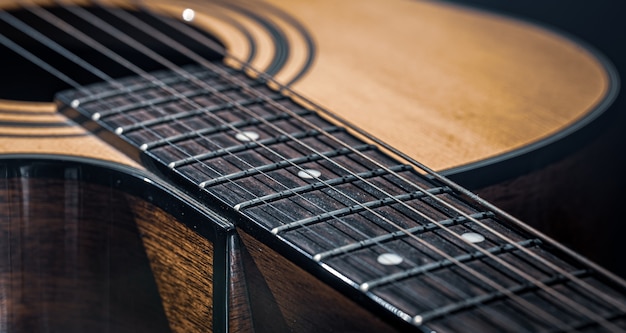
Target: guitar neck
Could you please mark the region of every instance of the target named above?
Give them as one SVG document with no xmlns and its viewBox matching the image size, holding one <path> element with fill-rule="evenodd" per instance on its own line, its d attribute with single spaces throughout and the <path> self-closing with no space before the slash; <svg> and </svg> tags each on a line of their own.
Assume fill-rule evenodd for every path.
<svg viewBox="0 0 626 333">
<path fill-rule="evenodd" d="M 522 227 L 499 211 L 458 191 L 457 187 L 439 176 L 390 154 L 346 125 L 326 117 L 313 105 L 300 103 L 287 88 L 273 89 L 263 77 L 252 77 L 216 62 L 201 66 L 192 66 L 129 77 L 57 94 L 57 103 L 64 114 L 81 123 L 120 149 L 206 203 L 217 208 L 244 229 L 273 246 L 286 256 L 379 311 L 385 311 L 399 320 L 428 331 L 473 327 L 481 331 L 525 330 L 540 331 L 555 328 L 563 330 L 607 329 L 611 331 L 624 327 L 626 285 L 535 232 Z"/>
</svg>

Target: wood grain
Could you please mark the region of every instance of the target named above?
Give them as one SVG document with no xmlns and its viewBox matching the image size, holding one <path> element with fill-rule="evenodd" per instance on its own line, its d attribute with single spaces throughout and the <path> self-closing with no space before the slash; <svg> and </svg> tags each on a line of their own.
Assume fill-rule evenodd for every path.
<svg viewBox="0 0 626 333">
<path fill-rule="evenodd" d="M 111 161 L 141 168 L 138 164 L 81 127 L 56 112 L 54 105 L 43 103 L 3 102 L 0 105 L 0 150 L 3 154 L 24 153 L 52 154 L 77 156 Z M 2 122 L 21 122 L 21 127 L 2 125 Z M 28 126 L 29 123 L 48 123 L 50 127 L 40 126 Z"/>
<path fill-rule="evenodd" d="M 7 332 L 56 331 L 73 332 L 135 332 L 139 331 L 162 332 L 209 332 L 213 330 L 214 264 L 214 246 L 211 240 L 216 235 L 200 234 L 171 214 L 195 220 L 191 223 L 213 223 L 176 198 L 162 197 L 163 193 L 153 185 L 113 171 L 98 169 L 88 165 L 41 159 L 31 163 L 12 160 L 8 170 L 2 160 L 0 173 L 14 174 L 18 168 L 23 176 L 0 179 L 0 272 L 0 329 Z M 147 200 L 137 197 L 133 192 L 150 191 Z M 113 188 L 119 184 L 134 185 L 124 191 Z M 215 232 L 217 226 L 209 225 L 207 231 Z"/>
<path fill-rule="evenodd" d="M 132 332 L 140 331 L 169 332 L 169 326 L 135 220 L 133 202 L 125 195 L 113 192 L 104 187 L 63 180 L 15 178 L 0 180 L 0 290 L 0 330 L 7 332 Z"/>
<path fill-rule="evenodd" d="M 316 1 L 278 1 L 272 1 L 303 23 L 313 34 L 318 46 L 318 56 L 313 70 L 293 88 L 436 170 L 441 170 L 479 160 L 518 148 L 557 132 L 581 118 L 603 99 L 609 84 L 607 74 L 600 63 L 585 49 L 549 31 L 515 20 L 437 2 L 425 1 Z"/>
<path fill-rule="evenodd" d="M 236 235 L 231 235 L 229 238 L 230 247 L 229 256 L 229 263 L 228 272 L 229 276 L 228 311 L 228 332 L 233 333 L 254 332 L 254 326 L 252 312 L 252 307 L 248 286 L 248 277 L 244 268 L 244 259 L 243 255 L 246 254 L 246 250 L 241 247 L 240 241 Z"/>
<path fill-rule="evenodd" d="M 184 225 L 162 210 L 144 201 L 133 198 L 133 205 L 136 210 L 136 214 L 142 218 L 137 220 L 137 227 L 142 236 L 142 240 L 159 292 L 171 332 L 210 332 L 213 328 L 213 301 L 214 285 L 213 281 L 214 267 L 214 248 L 213 244 Z"/>
</svg>

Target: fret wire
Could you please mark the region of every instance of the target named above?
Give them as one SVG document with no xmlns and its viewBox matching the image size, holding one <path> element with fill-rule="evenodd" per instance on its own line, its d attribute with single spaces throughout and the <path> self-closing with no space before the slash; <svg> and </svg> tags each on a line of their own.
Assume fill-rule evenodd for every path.
<svg viewBox="0 0 626 333">
<path fill-rule="evenodd" d="M 140 129 L 146 127 L 162 124 L 175 120 L 179 120 L 196 116 L 202 115 L 206 112 L 212 113 L 214 112 L 226 110 L 233 106 L 225 102 L 225 104 L 217 105 L 208 107 L 204 107 L 174 114 L 159 118 L 148 120 L 138 123 L 122 127 L 118 127 L 115 132 L 118 134 L 124 134 L 134 130 Z M 241 102 L 243 105 L 247 106 L 260 103 L 263 100 L 257 98 Z M 274 97 L 278 99 L 278 96 Z M 281 115 L 284 117 L 287 115 Z"/>
<path fill-rule="evenodd" d="M 216 178 L 199 183 L 199 187 L 204 188 L 210 187 L 224 182 L 254 175 L 260 173 L 280 169 L 289 166 L 298 165 L 306 162 L 310 162 L 333 157 L 352 153 L 352 151 L 347 149 L 338 149 L 338 150 L 321 153 L 318 153 L 306 156 L 291 159 L 287 159 L 271 164 L 259 167 L 254 167 L 237 173 L 226 175 L 220 178 Z M 374 149 L 376 146 L 368 145 L 362 145 L 355 148 L 358 151 Z"/>
<path fill-rule="evenodd" d="M 124 89 L 111 89 L 104 91 L 100 93 L 88 95 L 75 100 L 76 102 L 75 106 L 82 105 L 102 99 L 109 98 L 115 96 L 120 96 L 129 92 L 136 92 L 141 90 L 152 89 L 151 82 L 144 82 L 144 83 L 127 86 L 123 85 Z M 182 82 L 185 78 L 174 76 L 174 77 L 171 76 L 160 79 L 164 84 L 169 85 L 174 84 L 172 83 Z M 208 70 L 203 72 L 198 73 L 194 74 L 201 79 L 205 79 L 208 77 L 218 76 L 213 72 Z M 155 73 L 155 77 L 158 77 L 158 73 Z"/>
<path fill-rule="evenodd" d="M 104 119 L 104 118 L 123 113 L 136 110 L 148 106 L 155 106 L 178 100 L 182 98 L 191 98 L 203 95 L 206 91 L 202 89 L 185 93 L 178 93 L 181 95 L 174 95 L 159 97 L 155 98 L 151 100 L 142 100 L 136 104 L 132 105 L 127 105 L 109 110 L 108 111 L 98 112 L 98 120 Z M 217 88 L 221 92 L 233 89 L 233 86 L 225 86 Z"/>
<path fill-rule="evenodd" d="M 421 319 L 426 322 L 448 315 L 448 314 L 458 312 L 464 309 L 496 301 L 505 297 L 501 294 L 496 292 L 494 293 L 486 294 L 467 299 L 457 303 L 450 304 L 432 311 L 420 314 Z M 510 290 L 516 294 L 527 293 L 525 292 L 535 291 L 539 289 L 536 285 L 525 283 L 510 288 Z M 551 286 L 569 281 L 566 277 L 559 275 L 541 281 L 544 283 Z M 571 274 L 580 278 L 589 274 L 589 271 L 585 270 L 578 270 L 571 273 Z"/>
<path fill-rule="evenodd" d="M 356 214 L 363 211 L 374 209 L 378 207 L 389 205 L 398 201 L 402 202 L 421 198 L 426 195 L 422 190 L 414 192 L 369 202 L 361 203 L 335 211 L 332 211 L 319 215 L 305 219 L 289 223 L 276 227 L 271 230 L 272 234 L 277 234 L 296 228 L 315 223 L 320 223 L 333 218 L 335 216 L 340 217 L 351 214 Z M 428 193 L 439 194 L 445 192 L 446 188 L 436 188 L 427 190 Z"/>
<path fill-rule="evenodd" d="M 281 135 L 281 136 L 274 137 L 262 140 L 255 140 L 236 146 L 232 146 L 216 150 L 201 154 L 194 155 L 178 161 L 174 161 L 168 164 L 168 167 L 172 168 L 178 168 L 189 164 L 223 156 L 231 153 L 235 153 L 260 147 L 264 147 L 280 143 L 284 143 L 292 139 L 286 136 Z M 317 136 L 321 133 L 316 130 L 308 130 L 310 131 L 291 134 L 291 137 L 298 139 Z M 340 131 L 342 129 L 333 125 L 333 127 L 323 129 L 331 133 Z"/>
<path fill-rule="evenodd" d="M 408 235 L 402 231 L 396 231 L 390 233 L 371 238 L 323 252 L 315 254 L 312 259 L 319 262 L 324 259 L 341 254 L 346 254 L 352 251 L 363 249 L 363 248 L 383 243 L 389 240 L 393 240 L 400 239 Z M 425 225 L 421 225 L 406 229 L 411 234 L 419 234 L 436 230 L 439 228 L 434 224 L 429 224 Z M 461 216 L 459 217 L 440 221 L 440 223 L 447 226 L 451 226 L 456 224 L 465 222 L 469 220 Z M 494 215 L 491 213 L 482 212 L 473 214 L 472 217 L 479 219 L 487 218 Z"/>
<path fill-rule="evenodd" d="M 598 290 L 592 286 L 582 281 L 553 265 L 544 261 L 544 265 L 545 264 L 550 267 L 557 272 L 569 277 L 573 281 L 589 291 L 596 294 L 602 298 L 607 302 L 612 304 L 616 307 L 622 309 L 622 311 L 626 311 L 626 307 L 623 305 L 617 302 L 607 295 Z M 285 87 L 276 82 L 270 77 L 253 69 L 246 64 L 240 63 L 245 68 L 251 70 L 261 77 L 265 78 L 269 81 L 279 85 L 284 91 L 289 89 Z M 498 234 L 504 237 L 503 239 L 511 244 L 515 244 L 514 242 L 499 233 L 495 232 L 495 234 Z M 331 113 L 317 107 L 315 104 L 311 103 L 313 105 L 321 111 L 327 114 Z M 455 235 L 460 241 L 467 242 L 466 240 L 455 234 Z M 514 270 L 523 276 L 527 276 L 522 271 Z M 584 312 L 585 312 L 589 315 L 594 315 L 591 313 L 589 313 L 583 309 L 579 309 Z M 558 296 L 554 294 L 556 298 L 563 298 L 563 295 Z M 204 65 L 207 63 L 203 61 L 199 61 L 199 63 Z M 336 119 L 340 119 L 340 121 L 345 122 L 344 120 L 337 117 L 333 117 Z M 471 219 L 466 213 L 460 212 L 467 217 Z M 477 248 L 481 249 L 472 244 L 468 242 L 468 244 Z M 426 168 L 422 170 L 433 172 Z M 525 251 L 525 248 L 519 248 L 520 250 Z M 526 253 L 533 256 L 533 254 L 529 252 Z M 410 185 L 411 181 L 406 180 Z M 449 206 L 450 208 L 455 209 L 455 207 Z M 540 258 L 535 258 L 538 260 L 543 260 Z M 480 224 L 482 224 L 478 221 L 474 221 Z M 485 226 L 488 230 L 489 230 L 489 227 Z M 421 169 L 422 164 L 419 164 Z M 361 130 L 360 133 L 364 133 Z M 372 136 L 366 135 L 368 137 Z M 572 305 L 575 307 L 577 305 Z M 169 24 L 173 26 L 173 24 Z M 443 229 L 445 230 L 445 226 Z M 193 52 L 189 50 L 188 51 Z"/>
<path fill-rule="evenodd" d="M 236 205 L 235 209 L 239 211 L 247 208 L 281 199 L 284 199 L 297 193 L 301 194 L 325 188 L 327 184 L 333 186 L 350 183 L 351 183 L 359 179 L 355 176 L 351 175 L 347 175 L 327 180 L 326 183 L 320 182 L 313 183 L 311 184 L 289 189 L 253 199 L 248 201 L 242 202 Z M 380 169 L 369 171 L 356 174 L 363 178 L 377 177 L 388 174 L 387 170 Z M 396 172 L 412 170 L 412 167 L 405 165 L 400 165 L 394 166 L 388 168 Z"/>
<path fill-rule="evenodd" d="M 404 279 L 437 269 L 448 267 L 453 265 L 453 261 L 449 260 L 442 260 L 440 261 L 427 264 L 394 274 L 383 277 L 375 280 L 368 281 L 360 285 L 360 289 L 364 291 L 369 291 L 375 288 Z M 465 263 L 474 260 L 487 257 L 486 255 L 477 251 L 477 252 L 465 254 L 453 257 L 454 261 Z M 515 250 L 517 248 L 511 244 L 505 244 L 505 245 L 493 247 L 485 250 L 486 251 L 493 254 L 498 254 Z M 517 243 L 520 246 L 527 247 L 542 244 L 538 239 L 530 239 Z"/>
<path fill-rule="evenodd" d="M 156 141 L 144 143 L 140 146 L 140 150 L 145 151 L 166 145 L 171 145 L 175 143 L 190 139 L 194 137 L 203 137 L 206 135 L 227 131 L 232 126 L 238 129 L 242 127 L 261 124 L 258 119 L 246 119 L 238 122 L 230 123 L 230 125 L 224 124 L 209 128 L 199 130 L 191 131 L 168 137 Z M 290 118 L 290 116 L 282 114 L 280 115 L 272 116 L 264 118 L 268 121 L 285 120 Z M 299 112 L 300 115 L 305 116 L 311 113 L 305 110 L 306 111 Z M 177 118 L 172 120 L 178 120 Z"/>
<path fill-rule="evenodd" d="M 555 292 L 551 292 L 555 297 L 560 298 L 564 301 L 569 302 L 568 300 L 563 300 L 562 298 L 564 297 L 558 297 L 561 295 L 557 295 Z M 518 274 L 520 274 L 523 276 L 525 276 L 526 275 L 522 273 L 524 272 L 519 272 L 519 270 L 517 270 Z M 578 311 L 584 312 L 588 312 L 584 310 L 586 309 L 579 309 Z M 459 235 L 455 235 L 462 241 L 464 241 Z M 176 66 L 171 66 L 171 64 L 167 66 L 169 66 L 172 68 L 176 68 Z M 511 270 L 513 268 L 509 265 L 508 265 Z M 494 258 L 495 260 L 499 260 L 498 258 Z M 191 77 L 192 81 L 196 81 L 197 80 L 193 80 Z M 576 305 L 573 305 L 573 307 L 576 307 Z M 593 317 L 593 313 L 588 315 L 592 315 Z M 503 262 L 501 262 L 504 264 L 507 264 Z M 118 14 L 120 13 L 116 13 L 114 14 Z M 178 70 L 174 70 L 177 71 L 178 73 Z M 199 62 L 202 63 L 202 61 Z M 144 53 L 146 53 L 145 51 Z"/>
<path fill-rule="evenodd" d="M 272 146 L 278 146 L 282 143 L 286 144 L 291 139 L 285 136 L 271 136 L 267 138 L 259 140 L 252 140 L 241 144 L 213 150 L 207 149 L 208 152 L 198 153 L 182 159 L 175 160 L 169 163 L 168 167 L 173 169 L 183 167 L 183 166 L 195 163 L 205 163 L 202 161 L 218 158 L 227 155 L 232 155 L 239 152 L 250 151 L 260 147 L 264 148 Z M 310 130 L 306 131 L 294 133 L 291 135 L 298 139 L 314 138 L 319 135 L 319 132 L 314 130 Z M 326 129 L 332 132 L 341 132 L 340 128 L 333 126 L 333 127 Z M 281 156 L 281 161 L 286 159 Z"/>
<path fill-rule="evenodd" d="M 332 190 L 334 189 L 335 183 L 343 178 L 349 178 L 346 180 L 354 180 L 354 176 L 350 175 L 346 176 L 340 173 L 336 174 L 338 178 L 336 179 L 332 176 L 329 175 L 334 173 L 335 170 L 330 166 L 325 166 L 321 163 L 313 163 L 317 165 L 317 170 L 323 169 L 327 171 L 322 171 L 323 174 L 328 175 L 327 177 L 332 177 L 330 180 L 325 180 L 328 184 L 328 186 L 334 186 L 328 190 L 330 191 L 324 191 L 314 192 L 323 195 L 317 199 L 313 198 L 312 200 L 316 201 L 323 200 L 336 200 L 337 196 L 332 196 Z M 366 186 L 364 188 L 361 184 L 355 183 L 350 183 L 354 186 L 348 186 L 347 190 L 354 189 L 358 191 L 353 192 L 347 191 L 353 196 L 357 196 L 363 198 L 364 201 L 373 200 L 378 200 L 379 197 L 376 190 L 372 188 L 371 189 Z M 354 160 L 352 155 L 343 156 L 348 166 L 351 160 L 355 164 L 350 166 L 354 168 L 358 169 L 358 165 L 367 170 L 369 166 L 365 164 L 361 165 L 358 159 Z M 346 203 L 345 201 L 337 200 L 337 201 L 342 203 L 340 208 L 346 208 L 351 205 L 352 201 Z M 315 188 L 325 184 L 316 183 Z M 292 199 L 287 199 L 287 201 L 281 200 L 287 204 Z M 409 216 L 405 216 L 407 220 L 413 219 Z M 403 194 L 406 192 L 403 191 L 398 194 Z M 239 203 L 235 206 L 239 209 Z M 375 150 L 371 152 L 378 154 Z M 396 186 L 391 183 L 390 182 L 389 185 Z M 331 212 L 334 208 L 329 208 Z M 366 174 L 372 171 L 366 171 Z M 365 199 L 366 196 L 371 199 Z M 398 216 L 398 217 L 402 219 L 402 216 Z M 383 227 L 383 225 L 379 225 L 379 227 Z M 396 209 L 390 206 L 395 211 Z M 399 210 L 397 213 L 401 214 Z M 312 215 L 317 215 L 317 213 Z"/>
<path fill-rule="evenodd" d="M 118 114 L 123 113 L 127 113 L 134 110 L 141 109 L 148 106 L 151 107 L 157 106 L 162 104 L 166 104 L 173 101 L 175 101 L 179 98 L 176 96 L 162 96 L 150 100 L 146 100 L 142 99 L 135 104 L 124 105 L 107 111 L 99 112 L 99 119 L 102 120 L 109 116 Z M 201 95 L 204 91 L 199 90 L 183 94 L 184 98 L 195 97 Z"/>
</svg>

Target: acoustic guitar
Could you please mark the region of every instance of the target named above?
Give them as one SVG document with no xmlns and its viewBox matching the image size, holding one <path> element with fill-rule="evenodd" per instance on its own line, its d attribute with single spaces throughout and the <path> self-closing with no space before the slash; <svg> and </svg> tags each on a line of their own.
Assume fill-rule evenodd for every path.
<svg viewBox="0 0 626 333">
<path fill-rule="evenodd" d="M 445 3 L 425 1 L 217 1 L 131 1 L 2 1 L 0 15 L 3 81 L 0 89 L 1 213 L 0 327 L 2 331 L 99 332 L 154 331 L 183 332 L 455 332 L 550 332 L 557 331 L 620 332 L 626 330 L 626 282 L 518 220 L 441 175 L 479 168 L 545 147 L 594 120 L 605 111 L 617 93 L 616 74 L 609 62 L 591 48 L 551 31 L 521 21 Z"/>
</svg>

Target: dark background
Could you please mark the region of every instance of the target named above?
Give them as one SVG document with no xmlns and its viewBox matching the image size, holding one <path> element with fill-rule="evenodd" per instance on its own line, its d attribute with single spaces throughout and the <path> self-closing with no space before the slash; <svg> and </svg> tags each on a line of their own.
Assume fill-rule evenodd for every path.
<svg viewBox="0 0 626 333">
<path fill-rule="evenodd" d="M 626 186 L 626 92 L 620 87 L 620 92 L 614 103 L 602 117 L 578 133 L 564 140 L 558 146 L 558 151 L 552 151 L 549 156 L 537 156 L 534 161 L 526 162 L 533 165 L 532 170 L 521 176 L 484 188 L 473 188 L 478 194 L 519 218 L 617 274 L 626 277 L 626 203 L 623 199 Z M 507 15 L 530 20 L 555 29 L 591 45 L 607 57 L 615 66 L 622 80 L 626 80 L 626 2 L 605 0 L 596 1 L 576 0 L 449 0 L 455 3 L 486 9 Z"/>
</svg>

